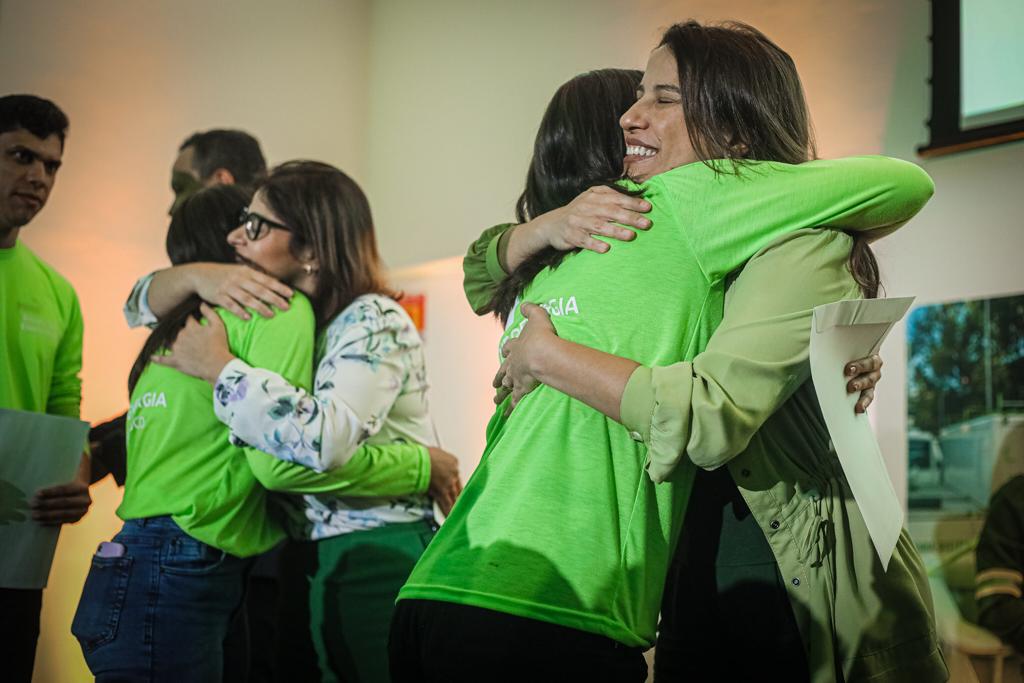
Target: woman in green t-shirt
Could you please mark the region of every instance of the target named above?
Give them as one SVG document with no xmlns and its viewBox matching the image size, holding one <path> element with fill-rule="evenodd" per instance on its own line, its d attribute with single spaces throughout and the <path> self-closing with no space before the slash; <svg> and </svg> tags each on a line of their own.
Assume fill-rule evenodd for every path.
<svg viewBox="0 0 1024 683">
<path fill-rule="evenodd" d="M 225 638 L 233 616 L 240 607 L 252 558 L 285 538 L 281 522 L 268 508 L 268 494 L 257 473 L 270 456 L 230 443 L 227 429 L 213 416 L 211 394 L 206 383 L 150 361 L 172 343 L 182 327 L 195 326 L 201 303 L 193 297 L 178 305 L 151 333 L 132 369 L 129 380 L 130 406 L 127 421 L 127 477 L 118 513 L 125 525 L 112 541 L 102 543 L 94 556 L 72 627 L 96 680 L 219 680 L 222 673 Z M 173 265 L 200 260 L 223 263 L 234 262 L 235 252 L 226 240 L 252 196 L 236 186 L 221 186 L 196 192 L 174 213 L 167 233 L 167 251 Z M 311 372 L 314 320 L 312 309 L 304 297 L 297 297 L 287 315 L 273 320 L 256 319 L 245 321 L 221 311 L 235 351 L 248 359 L 270 362 L 297 382 L 308 384 Z M 302 262 L 280 246 L 262 258 L 265 269 L 287 278 L 290 272 L 302 272 Z"/>
<path fill-rule="evenodd" d="M 514 454 L 500 451 L 499 441 L 509 441 L 512 429 L 530 429 L 547 432 L 547 425 L 536 422 L 528 424 L 521 421 L 513 425 L 514 412 L 507 423 L 503 423 L 499 410 L 488 431 L 488 449 L 477 473 L 467 486 L 462 502 L 456 506 L 451 517 L 417 568 L 402 594 L 393 628 L 392 651 L 393 673 L 397 672 L 395 680 L 465 680 L 464 675 L 472 676 L 472 672 L 492 667 L 495 674 L 507 677 L 537 675 L 543 671 L 545 675 L 574 677 L 592 676 L 594 680 L 630 680 L 631 675 L 640 678 L 639 671 L 642 667 L 642 662 L 637 662 L 638 655 L 627 646 L 633 643 L 626 642 L 627 633 L 619 630 L 623 637 L 612 635 L 613 629 L 606 629 L 596 620 L 588 627 L 581 628 L 592 633 L 589 638 L 579 631 L 582 618 L 578 607 L 574 608 L 571 602 L 562 597 L 563 594 L 572 597 L 572 588 L 579 594 L 586 589 L 586 579 L 581 575 L 575 579 L 550 572 L 546 577 L 517 575 L 517 565 L 534 570 L 544 565 L 530 557 L 529 534 L 544 538 L 546 530 L 537 526 L 527 526 L 523 531 L 526 535 L 521 534 L 509 524 L 503 537 L 490 537 L 487 522 L 492 516 L 503 515 L 510 519 L 524 517 L 516 512 L 524 506 L 535 505 L 546 509 L 567 510 L 571 507 L 552 497 L 545 502 L 528 500 L 524 494 L 515 500 L 514 508 L 507 506 L 504 512 L 496 512 L 502 507 L 499 498 L 510 490 L 510 475 L 497 464 L 490 462 L 488 458 L 497 458 L 499 453 L 503 460 L 509 460 L 511 468 L 519 465 L 520 469 L 527 469 L 534 458 L 534 453 L 523 450 Z M 701 127 L 697 128 L 698 142 L 686 139 L 694 137 L 695 127 L 688 128 L 684 125 L 681 114 L 669 119 L 669 125 L 659 128 L 657 137 L 649 136 L 650 131 L 646 126 L 640 135 L 635 134 L 641 127 L 636 127 L 633 140 L 628 140 L 632 158 L 626 162 L 632 162 L 638 175 L 646 180 L 660 172 L 691 161 L 721 157 L 740 158 L 739 166 L 743 165 L 743 158 L 766 159 L 776 158 L 798 163 L 808 157 L 809 139 L 806 129 L 806 114 L 801 96 L 791 98 L 791 102 L 799 105 L 798 110 L 803 114 L 802 123 L 800 116 L 779 116 L 762 129 L 757 127 L 758 115 L 745 120 L 746 125 L 754 127 L 750 130 L 743 130 L 743 125 L 738 125 L 727 135 L 723 136 L 706 119 Z M 639 198 L 627 198 L 608 190 L 591 190 L 583 201 L 574 201 L 577 206 L 557 210 L 547 217 L 548 223 L 559 229 L 543 234 L 546 229 L 536 230 L 537 226 L 520 226 L 526 235 L 528 244 L 532 240 L 533 248 L 521 249 L 519 253 L 531 254 L 544 247 L 563 249 L 573 246 L 582 246 L 602 252 L 607 250 L 607 244 L 590 239 L 590 234 L 594 233 L 616 237 L 621 234 L 621 228 L 601 225 L 608 219 L 630 224 L 641 229 L 647 227 L 638 213 L 632 215 L 624 214 L 623 210 L 630 209 L 635 212 L 643 212 L 647 209 Z M 536 263 L 526 265 L 524 270 L 515 271 L 510 279 L 506 281 L 496 299 L 491 299 L 494 292 L 493 275 L 496 271 L 501 274 L 500 268 L 495 267 L 501 261 L 500 254 L 507 249 L 509 253 L 515 251 L 506 238 L 502 244 L 501 233 L 507 234 L 507 226 L 501 226 L 488 232 L 471 248 L 466 263 L 466 283 L 467 293 L 478 312 L 487 308 L 489 302 L 496 301 L 501 307 L 502 295 L 507 303 L 512 303 L 507 294 L 510 288 L 515 293 L 522 293 L 527 300 L 536 300 L 536 293 L 531 299 L 531 290 L 523 288 L 541 271 L 541 279 L 550 272 L 541 270 L 547 266 L 557 265 L 562 257 L 549 251 L 541 255 L 539 269 Z M 766 89 L 765 82 L 771 83 L 771 76 L 782 76 L 784 80 L 789 79 L 789 86 L 795 84 L 798 95 L 799 85 L 787 56 L 758 33 L 739 27 L 735 29 L 726 29 L 727 34 L 711 35 L 712 48 L 731 50 L 741 53 L 721 62 L 725 64 L 740 64 L 739 69 L 748 68 L 757 74 L 761 64 L 752 64 L 750 60 L 752 55 L 756 62 L 766 63 L 769 73 L 773 67 L 777 69 L 775 74 L 771 74 L 754 88 L 750 88 L 750 79 L 745 80 L 742 73 L 729 84 L 734 90 L 731 94 L 739 100 L 747 99 L 741 105 L 766 106 L 764 110 L 755 113 L 760 114 L 762 123 L 766 115 L 770 118 L 779 113 L 768 106 L 768 102 L 762 97 L 765 93 L 751 93 L 758 88 Z M 663 48 L 652 60 L 652 67 L 648 71 L 648 75 L 656 80 L 645 80 L 641 101 L 643 105 L 650 105 L 670 116 L 680 114 L 680 99 L 684 101 L 682 109 L 687 107 L 684 97 L 689 96 L 691 108 L 695 99 L 711 107 L 709 100 L 700 100 L 701 95 L 713 99 L 717 93 L 715 85 L 722 85 L 716 78 L 722 78 L 722 73 L 709 74 L 706 81 L 699 81 L 686 89 L 679 88 L 680 77 L 672 73 L 678 70 L 674 58 L 678 53 L 666 55 Z M 911 646 L 900 645 L 888 655 L 887 666 L 899 661 L 910 662 L 915 656 L 926 663 L 916 671 L 936 674 L 941 667 L 941 657 L 936 651 L 933 630 L 929 633 L 930 616 L 928 612 L 927 598 L 921 600 L 917 592 L 921 585 L 914 586 L 911 579 L 908 591 L 900 594 L 909 598 L 903 605 L 909 608 L 902 616 L 909 635 L 922 636 L 928 641 L 922 650 L 916 642 Z M 534 158 L 524 199 L 542 200 L 536 203 L 526 202 L 534 211 L 543 206 L 543 201 L 559 190 L 565 191 L 566 186 L 571 188 L 571 179 L 566 178 L 562 167 L 540 165 L 548 159 L 541 159 L 539 154 Z M 592 466 L 600 466 L 599 452 L 591 452 L 577 462 L 572 459 L 574 470 L 559 467 L 559 463 L 565 460 L 568 454 L 563 451 L 538 454 L 537 458 L 549 458 L 550 465 L 547 474 L 542 474 L 540 469 L 534 468 L 533 475 L 545 478 L 557 477 L 563 480 L 563 499 L 586 494 L 577 486 L 587 479 L 578 474 L 588 463 Z M 616 382 L 624 379 L 615 375 L 599 374 L 601 367 L 585 362 L 572 364 L 565 368 L 584 389 L 576 393 L 563 388 L 570 394 L 586 401 L 588 397 L 587 393 L 616 387 Z M 668 608 L 683 618 L 691 618 L 695 631 L 706 630 L 710 639 L 720 635 L 721 647 L 727 651 L 748 652 L 752 641 L 737 642 L 733 633 L 719 632 L 719 627 L 710 620 L 695 616 L 696 610 L 691 614 L 685 613 L 685 604 L 679 607 L 667 602 Z M 564 303 L 562 299 L 541 300 L 546 302 L 545 307 L 559 323 L 559 334 L 566 328 L 571 333 L 578 333 L 578 329 L 572 326 L 572 314 L 579 314 L 585 307 L 584 301 Z M 619 326 L 634 329 L 636 334 L 647 334 L 652 327 L 659 324 L 657 318 L 646 317 L 640 312 L 641 308 L 623 301 L 620 310 Z M 724 674 L 730 664 L 745 661 L 759 663 L 757 656 L 724 659 L 711 651 L 701 652 L 697 643 L 692 643 L 684 655 L 698 661 L 705 661 L 717 668 L 714 675 Z M 569 547 L 596 548 L 594 534 L 600 525 L 591 524 L 575 528 L 567 535 L 564 521 L 561 526 L 563 542 Z M 816 656 L 813 660 L 815 679 L 825 676 L 824 680 L 833 675 L 838 665 L 849 671 L 841 657 L 853 657 L 863 653 L 837 652 L 835 661 L 830 658 L 826 661 Z M 789 662 L 791 666 L 783 671 L 773 666 L 771 661 L 760 660 L 763 673 L 773 672 L 793 680 L 807 677 L 807 664 L 799 661 Z M 615 602 L 615 585 L 598 586 L 598 591 L 592 594 L 594 602 L 586 608 L 595 613 L 609 613 L 603 606 Z M 922 174 L 916 171 L 907 176 L 912 188 L 921 187 L 922 193 L 914 206 L 904 210 L 905 214 L 896 218 L 895 223 L 910 217 L 930 193 L 930 183 L 921 183 L 919 179 Z M 533 598 L 562 606 L 561 615 L 539 604 L 529 605 L 531 597 L 520 591 L 515 602 L 501 598 L 500 594 L 512 595 L 522 585 L 533 586 Z M 619 422 L 618 401 L 623 391 L 619 386 L 617 397 L 600 404 L 600 397 L 590 405 Z M 734 171 L 738 176 L 743 169 L 734 167 L 728 161 L 720 163 L 720 167 L 725 173 L 721 179 L 712 174 L 708 176 L 709 181 L 721 182 L 722 187 L 718 190 L 728 196 L 729 173 Z M 844 249 L 842 244 L 832 248 L 828 256 L 828 264 L 832 267 L 837 255 L 839 271 L 828 271 L 829 276 L 841 271 L 849 254 L 849 242 Z M 869 568 L 873 551 L 867 539 L 861 536 L 857 541 L 856 549 L 859 559 L 858 564 L 863 564 L 863 558 L 867 559 Z M 530 186 L 535 173 L 543 180 L 546 172 L 554 176 L 551 183 L 539 189 L 550 192 L 547 196 L 541 191 L 530 194 Z M 680 275 L 659 268 L 656 260 L 652 259 L 648 278 L 671 279 Z M 599 576 L 605 568 L 601 566 L 595 552 L 595 561 L 581 560 L 579 569 Z M 782 613 L 775 607 L 769 608 L 767 604 L 757 605 L 751 604 L 743 608 L 762 612 L 762 616 L 774 617 Z M 472 560 L 475 554 L 463 552 L 465 548 L 479 548 L 475 551 L 481 561 L 473 565 L 469 573 L 459 571 L 456 565 Z M 689 25 L 676 26 L 666 34 L 665 44 L 672 44 L 671 39 L 678 36 L 679 32 L 698 30 L 702 27 Z M 614 515 L 614 507 L 610 500 L 603 510 L 599 502 L 589 505 L 591 515 Z M 571 147 L 573 156 L 564 153 L 567 146 L 560 149 L 555 144 L 550 157 L 554 159 L 577 158 L 581 156 L 578 149 Z M 514 386 L 517 390 L 516 399 L 522 398 L 525 392 L 536 385 L 536 377 L 519 377 L 526 381 L 525 387 L 517 382 Z M 524 341 L 530 338 L 531 333 L 529 324 L 519 341 L 511 341 L 506 348 L 517 349 L 513 354 L 522 353 Z M 714 149 L 714 154 L 708 154 L 706 148 L 703 155 L 694 155 L 693 146 L 699 146 L 700 141 L 705 144 L 717 142 L 722 149 Z M 559 131 L 551 137 L 558 142 L 578 140 L 585 136 Z M 581 439 L 563 438 L 564 449 L 582 449 L 588 447 Z M 497 583 L 488 583 L 482 578 L 487 574 L 506 577 L 507 589 L 499 589 Z M 552 548 L 541 552 L 553 560 L 549 565 L 554 570 L 554 563 L 567 553 Z M 682 194 L 677 195 L 680 201 L 684 203 L 691 199 L 696 204 L 709 198 L 695 191 L 692 197 Z M 644 557 L 640 549 L 640 565 L 654 566 L 664 559 L 656 556 Z M 848 178 L 850 195 L 867 188 L 857 185 L 864 179 Z M 850 624 L 840 624 L 837 635 L 842 638 L 841 645 L 845 647 L 847 642 L 845 638 L 850 632 Z M 912 562 L 916 557 L 911 546 L 904 545 L 900 550 L 903 558 Z M 711 122 L 728 128 L 730 121 L 728 111 L 715 111 L 714 113 L 722 116 L 722 121 Z M 508 544 L 510 553 L 486 552 L 488 542 L 493 547 Z M 796 135 L 789 139 L 777 129 L 788 124 L 794 127 Z M 625 286 L 621 279 L 631 275 L 621 270 L 618 274 L 618 280 L 609 272 L 616 288 Z M 909 577 L 906 572 L 899 571 L 891 584 L 898 586 Z M 788 200 L 796 203 L 803 198 L 799 193 L 801 189 L 797 184 Z M 630 565 L 637 561 L 623 554 L 623 571 L 631 571 Z M 672 230 L 673 226 L 663 221 L 655 221 L 655 230 Z M 639 602 L 646 598 L 634 591 L 632 604 L 635 609 L 641 609 Z M 664 565 L 652 569 L 650 576 L 653 582 L 656 575 L 664 576 Z M 545 124 L 553 111 L 560 103 L 558 94 L 545 116 Z M 813 591 L 810 595 L 817 595 L 822 586 L 817 585 L 821 577 L 816 575 L 814 585 L 807 587 Z M 609 454 L 615 460 L 624 460 L 630 456 L 625 453 L 615 453 L 613 448 Z M 747 340 L 752 352 L 756 355 L 759 339 Z M 550 410 L 544 422 L 555 422 L 558 414 Z M 760 218 L 767 222 L 774 218 L 770 215 L 760 216 L 755 214 L 745 220 Z M 863 624 L 864 632 L 877 636 L 883 631 L 873 632 L 870 625 Z M 657 297 L 661 292 L 652 281 L 650 296 Z M 665 401 L 666 405 L 661 409 L 669 414 L 676 406 Z M 700 36 L 692 36 L 689 42 L 691 47 L 699 44 Z M 558 267 L 558 271 L 572 268 L 571 260 Z M 785 112 L 785 106 L 779 105 L 778 100 L 772 100 L 771 105 Z M 542 136 L 546 132 L 543 124 L 538 136 L 538 153 Z M 610 635 L 617 643 L 597 637 L 602 633 Z M 863 584 L 864 596 L 876 589 Z M 773 143 L 796 143 L 791 145 L 779 144 L 766 151 L 766 145 Z M 777 188 L 767 186 L 765 192 L 776 192 L 775 198 L 778 202 Z M 673 299 L 666 297 L 667 310 L 672 310 Z M 612 435 L 616 427 L 608 422 L 608 436 Z M 774 633 L 763 632 L 757 637 L 763 640 Z M 879 669 L 862 668 L 858 674 L 868 671 L 878 673 Z M 733 616 L 737 623 L 750 620 L 745 617 Z M 717 54 L 711 49 L 712 59 L 720 59 L 725 55 Z M 773 661 L 782 663 L 784 655 L 779 653 Z M 800 644 L 796 644 L 797 660 L 801 659 Z M 821 431 L 815 426 L 808 424 L 808 430 L 812 432 Z M 827 216 L 821 216 L 821 224 L 830 224 Z M 807 267 L 810 272 L 819 267 L 808 262 Z M 778 573 L 768 552 L 773 574 Z M 593 258 L 585 262 L 592 267 L 597 265 Z M 685 483 L 678 482 L 661 485 L 685 486 Z M 795 630 L 796 624 L 790 629 L 775 629 L 791 633 Z M 910 571 L 911 576 L 921 579 L 923 575 Z M 629 539 L 623 539 L 624 548 L 629 549 Z M 866 272 L 865 282 L 869 284 L 871 272 Z M 657 163 L 651 163 L 656 159 L 665 166 L 657 169 Z M 576 225 L 567 225 L 567 217 L 575 221 Z M 531 317 L 538 315 L 540 310 L 535 308 L 531 313 Z M 801 126 L 803 130 L 803 144 L 799 143 Z M 566 119 L 573 122 L 572 113 L 566 113 Z M 756 186 L 757 178 L 745 178 Z M 849 225 L 849 227 L 866 227 L 862 223 Z M 884 169 L 880 159 L 878 171 L 884 173 Z M 700 134 L 707 135 L 709 131 L 715 134 L 701 139 Z M 748 38 L 755 38 L 755 45 L 751 46 L 749 42 Z M 602 180 L 601 176 L 590 178 L 594 182 Z M 813 192 L 813 187 L 805 187 L 804 192 Z M 840 615 L 840 620 L 846 620 L 851 615 Z M 784 603 L 786 598 L 784 589 L 780 592 Z M 722 102 L 724 107 L 738 102 Z M 679 286 L 686 286 L 686 282 L 680 278 Z M 706 558 L 710 564 L 714 564 L 714 557 Z M 657 56 L 661 58 L 661 64 L 654 63 Z M 672 476 L 662 470 L 661 477 Z M 651 198 L 657 210 L 658 200 Z M 848 586 L 840 588 L 840 592 L 849 590 Z M 654 586 L 649 584 L 649 592 L 653 593 Z M 571 194 L 561 200 L 564 202 L 571 198 Z M 620 586 L 628 588 L 628 583 L 622 582 Z M 638 432 L 634 438 L 640 439 L 642 435 Z M 872 662 L 869 667 L 878 666 L 877 662 Z M 751 384 L 757 378 L 751 374 Z M 624 324 L 629 315 L 630 325 Z M 623 603 L 628 610 L 630 601 Z M 560 628 L 560 626 L 574 626 L 575 628 Z M 697 216 L 702 215 L 698 210 L 693 212 Z M 610 291 L 609 296 L 615 296 L 615 291 Z M 582 510 L 589 506 L 577 505 Z M 666 56 L 672 61 L 666 65 Z M 528 489 L 522 489 L 521 494 L 527 493 Z M 836 170 L 840 171 L 840 165 L 836 163 Z M 787 277 L 782 273 L 774 277 Z M 637 368 L 634 362 L 629 369 Z M 642 242 L 643 237 L 637 237 L 638 242 Z M 780 289 L 780 299 L 785 297 Z M 627 488 L 625 493 L 629 494 L 632 489 Z M 788 565 L 780 558 L 782 566 Z M 589 223 L 596 216 L 600 219 Z M 700 88 L 706 88 L 708 92 L 702 92 Z M 727 224 L 719 228 L 729 229 Z M 700 288 L 695 288 L 695 297 Z M 826 635 L 820 640 L 829 640 Z M 666 601 L 670 600 L 670 596 L 666 594 Z M 739 629 L 734 629 L 734 633 L 740 633 Z M 747 254 L 752 256 L 756 249 Z M 561 170 L 564 176 L 557 176 Z M 665 669 L 664 674 L 669 675 L 669 671 Z M 592 138 L 600 137 L 591 133 Z M 520 207 L 525 203 L 521 198 Z M 684 223 L 688 230 L 691 225 Z M 611 617 L 618 616 L 612 611 Z M 665 124 L 665 116 L 660 122 Z M 729 209 L 724 204 L 721 209 Z M 514 370 L 508 365 L 505 369 Z M 767 53 L 763 48 L 769 46 Z M 786 147 L 785 153 L 779 152 Z M 819 599 L 811 596 L 812 601 Z M 831 223 L 838 226 L 843 223 Z M 742 200 L 742 195 L 735 200 Z M 815 635 L 815 642 L 820 639 Z M 802 264 L 796 263 L 798 269 Z M 694 117 L 687 120 L 698 120 Z M 897 592 L 904 589 L 898 587 Z M 694 352 L 700 351 L 699 346 Z M 884 589 L 879 595 L 885 594 Z M 739 111 L 744 111 L 740 105 Z M 875 224 L 881 226 L 884 222 Z M 692 357 L 692 352 L 686 354 Z M 579 436 L 574 431 L 573 436 Z M 642 436 L 647 437 L 647 431 Z M 755 526 L 755 532 L 760 533 Z M 825 600 L 820 605 L 825 606 Z M 679 45 L 672 45 L 673 49 Z M 839 557 L 843 557 L 840 550 Z M 679 598 L 677 593 L 673 597 Z"/>
</svg>

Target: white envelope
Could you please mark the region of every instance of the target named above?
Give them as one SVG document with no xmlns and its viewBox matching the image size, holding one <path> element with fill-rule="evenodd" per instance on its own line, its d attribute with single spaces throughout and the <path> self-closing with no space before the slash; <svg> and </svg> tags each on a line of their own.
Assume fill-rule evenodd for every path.
<svg viewBox="0 0 1024 683">
<path fill-rule="evenodd" d="M 0 550 L 0 587 L 27 589 L 45 588 L 59 535 L 59 527 L 46 527 L 32 520 L 27 505 L 38 489 L 72 481 L 77 471 L 89 430 L 89 424 L 74 418 L 0 408 Z"/>
<path fill-rule="evenodd" d="M 818 400 L 834 447 L 882 564 L 886 568 L 897 543 L 904 520 L 904 512 L 888 475 L 882 455 L 866 414 L 855 415 L 854 408 L 860 394 L 848 394 L 845 389 L 849 379 L 844 373 L 845 364 L 850 360 L 867 356 L 876 352 L 894 324 L 904 316 L 915 297 L 888 299 L 850 300 L 819 306 L 814 309 L 810 343 L 810 359 L 812 376 Z"/>
</svg>

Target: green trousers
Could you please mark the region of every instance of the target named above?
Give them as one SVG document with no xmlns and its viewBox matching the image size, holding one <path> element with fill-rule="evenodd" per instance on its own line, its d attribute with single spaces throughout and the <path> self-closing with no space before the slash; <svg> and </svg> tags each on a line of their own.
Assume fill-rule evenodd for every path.
<svg viewBox="0 0 1024 683">
<path fill-rule="evenodd" d="M 320 680 L 333 683 L 385 683 L 389 682 L 387 645 L 390 623 L 397 595 L 436 530 L 432 522 L 422 521 L 350 533 L 317 541 L 292 542 L 284 552 L 281 662 L 281 669 L 293 680 Z"/>
</svg>

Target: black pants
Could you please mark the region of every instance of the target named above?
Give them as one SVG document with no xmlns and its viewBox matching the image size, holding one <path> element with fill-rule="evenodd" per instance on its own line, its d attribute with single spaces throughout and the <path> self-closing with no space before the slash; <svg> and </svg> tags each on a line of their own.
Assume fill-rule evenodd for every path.
<svg viewBox="0 0 1024 683">
<path fill-rule="evenodd" d="M 403 600 L 398 603 L 392 622 L 389 649 L 392 683 L 426 682 L 451 683 L 489 681 L 573 681 L 629 683 L 646 680 L 647 668 L 641 648 L 631 648 L 603 636 L 490 610 L 439 601 Z"/>
<path fill-rule="evenodd" d="M 225 644 L 225 663 L 223 683 L 272 683 L 287 678 L 280 672 L 288 670 L 279 668 L 278 655 L 279 623 L 281 619 L 280 576 L 280 558 L 283 544 L 257 557 L 249 577 L 244 604 L 233 620 Z M 289 675 L 291 681 L 304 680 L 293 678 Z"/>
<path fill-rule="evenodd" d="M 3 672 L 2 679 L 11 683 L 31 683 L 40 623 L 42 589 L 16 589 L 0 588 L 0 668 Z"/>
<path fill-rule="evenodd" d="M 772 550 L 726 469 L 710 472 L 698 471 L 683 532 L 667 578 L 655 657 L 655 682 L 672 683 L 677 681 L 726 682 L 754 680 L 777 680 L 796 683 L 810 679 L 801 634 Z"/>
</svg>

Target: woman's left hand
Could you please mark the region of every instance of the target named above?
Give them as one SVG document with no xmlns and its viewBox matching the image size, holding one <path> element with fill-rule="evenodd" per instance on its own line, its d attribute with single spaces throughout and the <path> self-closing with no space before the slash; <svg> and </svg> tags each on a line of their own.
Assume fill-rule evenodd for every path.
<svg viewBox="0 0 1024 683">
<path fill-rule="evenodd" d="M 205 380 L 211 384 L 215 384 L 224 366 L 234 358 L 229 348 L 226 329 L 219 315 L 209 305 L 202 303 L 201 312 L 207 324 L 201 324 L 190 316 L 168 351 L 169 355 L 155 355 L 151 357 L 152 362 L 174 368 L 186 374 Z"/>
<path fill-rule="evenodd" d="M 852 378 L 848 381 L 847 388 L 848 393 L 860 392 L 860 397 L 855 406 L 855 413 L 859 414 L 866 412 L 868 406 L 874 401 L 874 388 L 881 377 L 882 360 L 878 354 L 874 355 L 848 363 L 844 371 L 846 376 Z"/>
<path fill-rule="evenodd" d="M 511 412 L 522 398 L 542 383 L 537 375 L 537 365 L 547 350 L 551 341 L 557 339 L 557 334 L 547 312 L 540 306 L 530 303 L 523 303 L 520 311 L 528 320 L 519 337 L 507 341 L 502 351 L 505 359 L 494 378 L 492 385 L 497 391 L 494 400 L 496 404 L 500 404 L 511 394 L 511 403 L 506 413 Z"/>
</svg>

